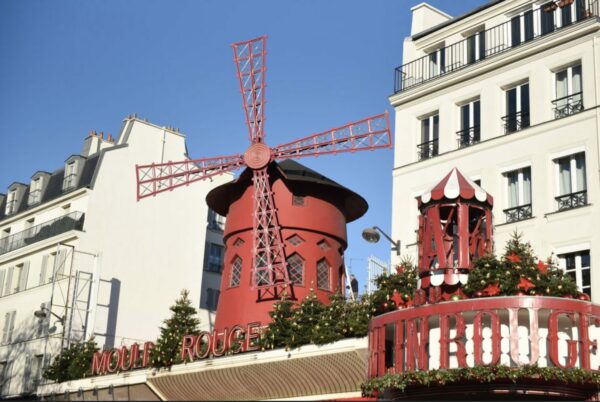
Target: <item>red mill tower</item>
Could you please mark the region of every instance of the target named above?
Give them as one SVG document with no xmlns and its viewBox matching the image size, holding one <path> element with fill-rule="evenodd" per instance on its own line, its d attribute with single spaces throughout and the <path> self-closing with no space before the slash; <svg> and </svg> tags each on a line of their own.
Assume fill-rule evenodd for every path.
<svg viewBox="0 0 600 402">
<path fill-rule="evenodd" d="M 258 322 L 264 324 L 270 321 L 269 313 L 284 291 L 293 299 L 300 300 L 313 290 L 321 301 L 328 302 L 328 295 L 344 289 L 343 251 L 347 248 L 346 224 L 362 216 L 368 210 L 367 202 L 359 195 L 294 161 L 287 160 L 280 163 L 272 162 L 268 167 L 274 201 L 277 206 L 290 284 L 276 295 L 261 292 L 259 288 L 253 287 L 253 200 L 254 188 L 251 169 L 244 171 L 237 180 L 214 189 L 207 196 L 208 205 L 218 213 L 227 217 L 224 235 L 226 249 L 219 302 L 217 309 L 215 328 L 218 332 L 238 325 L 245 329 L 247 323 Z"/>
<path fill-rule="evenodd" d="M 474 258 L 492 251 L 492 215 L 493 197 L 454 168 L 441 182 L 417 198 L 421 214 L 419 218 L 419 265 L 420 288 L 427 293 L 427 297 L 430 302 L 449 299 L 454 293 L 459 293 L 460 285 L 467 282 L 469 269 Z"/>
</svg>

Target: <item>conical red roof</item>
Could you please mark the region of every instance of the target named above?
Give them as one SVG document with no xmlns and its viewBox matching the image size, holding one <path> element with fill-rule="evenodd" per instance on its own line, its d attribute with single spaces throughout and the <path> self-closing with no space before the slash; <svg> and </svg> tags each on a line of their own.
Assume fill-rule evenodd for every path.
<svg viewBox="0 0 600 402">
<path fill-rule="evenodd" d="M 444 177 L 439 183 L 429 190 L 423 193 L 418 199 L 420 203 L 426 204 L 433 200 L 436 201 L 442 199 L 455 199 L 459 197 L 466 200 L 475 199 L 481 202 L 486 202 L 493 207 L 493 197 L 471 180 L 463 175 L 457 168 L 453 168 L 449 174 Z"/>
</svg>

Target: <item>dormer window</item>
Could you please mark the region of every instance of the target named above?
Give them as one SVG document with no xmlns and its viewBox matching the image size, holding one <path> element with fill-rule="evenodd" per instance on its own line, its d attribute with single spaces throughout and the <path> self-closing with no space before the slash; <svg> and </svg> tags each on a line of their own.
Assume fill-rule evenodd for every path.
<svg viewBox="0 0 600 402">
<path fill-rule="evenodd" d="M 65 169 L 65 174 L 62 187 L 63 191 L 69 190 L 75 188 L 77 181 L 77 161 L 68 162 Z"/>
<path fill-rule="evenodd" d="M 5 215 L 10 215 L 16 213 L 18 204 L 17 190 L 13 190 L 8 192 L 7 200 L 6 205 L 5 211 Z"/>
<path fill-rule="evenodd" d="M 43 178 L 41 177 L 37 177 L 31 181 L 30 190 L 28 200 L 28 205 L 32 205 L 37 204 L 41 201 L 42 188 L 43 182 Z"/>
</svg>

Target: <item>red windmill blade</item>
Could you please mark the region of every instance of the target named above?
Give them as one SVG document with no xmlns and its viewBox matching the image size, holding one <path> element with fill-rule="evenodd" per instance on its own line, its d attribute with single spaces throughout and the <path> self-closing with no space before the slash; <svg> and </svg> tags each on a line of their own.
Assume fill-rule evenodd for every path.
<svg viewBox="0 0 600 402">
<path fill-rule="evenodd" d="M 232 44 L 239 79 L 243 105 L 251 144 L 243 155 L 235 155 L 137 166 L 137 194 L 138 200 L 223 173 L 245 166 L 253 170 L 254 201 L 253 222 L 253 287 L 272 296 L 278 294 L 277 288 L 286 286 L 290 283 L 286 266 L 286 259 L 276 205 L 275 205 L 267 168 L 274 159 L 283 159 L 387 148 L 392 146 L 390 126 L 387 112 L 357 121 L 272 148 L 268 147 L 264 142 L 264 124 L 266 35 L 252 40 Z"/>
</svg>

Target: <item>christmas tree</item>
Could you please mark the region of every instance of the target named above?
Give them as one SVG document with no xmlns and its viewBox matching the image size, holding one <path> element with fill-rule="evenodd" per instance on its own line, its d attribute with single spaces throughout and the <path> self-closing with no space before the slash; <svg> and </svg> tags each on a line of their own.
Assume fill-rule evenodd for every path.
<svg viewBox="0 0 600 402">
<path fill-rule="evenodd" d="M 181 344 L 182 340 L 185 335 L 198 335 L 200 322 L 196 316 L 197 312 L 189 298 L 189 290 L 182 290 L 180 296 L 176 301 L 174 305 L 170 307 L 172 314 L 171 318 L 164 320 L 164 326 L 160 328 L 160 336 L 156 342 L 151 355 L 151 363 L 153 367 L 169 367 L 175 364 L 182 363 L 181 354 Z"/>
<path fill-rule="evenodd" d="M 499 259 L 493 255 L 487 255 L 474 261 L 473 267 L 469 274 L 469 279 L 463 290 L 466 295 L 472 297 L 478 297 L 508 295 L 526 296 L 531 295 L 569 297 L 586 297 L 578 289 L 573 279 L 569 276 L 549 258 L 545 262 L 537 259 L 529 242 L 523 241 L 522 235 L 515 231 L 506 245 L 504 254 Z"/>
<path fill-rule="evenodd" d="M 91 363 L 93 355 L 98 349 L 95 339 L 91 338 L 85 342 L 77 342 L 73 343 L 62 351 L 46 369 L 42 375 L 46 379 L 61 382 L 79 379 L 87 376 L 91 370 Z"/>
</svg>

